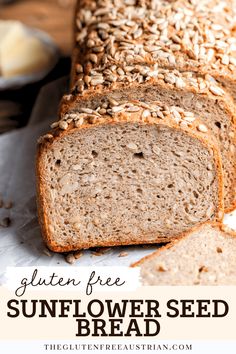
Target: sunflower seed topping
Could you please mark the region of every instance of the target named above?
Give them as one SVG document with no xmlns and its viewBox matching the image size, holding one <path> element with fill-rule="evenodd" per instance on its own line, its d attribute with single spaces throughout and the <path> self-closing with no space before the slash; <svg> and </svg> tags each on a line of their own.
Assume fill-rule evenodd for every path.
<svg viewBox="0 0 236 354">
<path fill-rule="evenodd" d="M 136 82 L 141 83 L 157 77 L 158 73 L 157 66 L 169 68 L 178 67 L 184 68 L 185 61 L 189 67 L 189 70 L 193 70 L 202 63 L 206 64 L 206 72 L 220 68 L 222 65 L 232 72 L 236 64 L 236 39 L 234 35 L 234 29 L 236 25 L 236 7 L 225 0 L 198 0 L 185 1 L 181 0 L 171 1 L 141 1 L 137 3 L 133 0 L 98 0 L 98 2 L 81 0 L 81 4 L 77 14 L 77 42 L 79 58 L 84 57 L 86 62 L 76 64 L 76 80 L 79 87 L 79 93 L 83 94 L 85 89 L 93 88 L 100 84 L 110 86 L 117 82 L 127 83 Z M 185 87 L 186 83 L 179 75 L 170 74 L 164 76 L 165 81 L 181 89 Z M 146 66 L 141 70 L 137 70 L 136 65 Z M 200 89 L 205 90 L 204 83 L 199 83 Z M 110 69 L 119 62 L 119 67 L 114 70 Z M 223 94 L 213 87 L 212 91 Z M 154 70 L 152 63 L 157 63 Z M 101 75 L 99 79 L 95 76 Z M 82 80 L 81 84 L 78 79 Z"/>
<path fill-rule="evenodd" d="M 205 133 L 209 130 L 208 129 L 204 124 L 199 124 L 198 127 L 197 127 L 200 132 Z"/>
</svg>

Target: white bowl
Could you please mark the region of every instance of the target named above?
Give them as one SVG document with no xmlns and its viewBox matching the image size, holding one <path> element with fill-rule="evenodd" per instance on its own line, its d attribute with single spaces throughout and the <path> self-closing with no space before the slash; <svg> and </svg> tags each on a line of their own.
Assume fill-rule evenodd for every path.
<svg viewBox="0 0 236 354">
<path fill-rule="evenodd" d="M 34 83 L 42 79 L 54 68 L 58 61 L 60 56 L 60 52 L 58 48 L 52 38 L 44 32 L 37 29 L 30 28 L 25 26 L 26 30 L 30 35 L 35 37 L 39 39 L 45 46 L 50 54 L 51 59 L 48 64 L 44 69 L 32 74 L 23 75 L 7 78 L 0 77 L 0 91 L 20 88 L 28 84 Z"/>
</svg>

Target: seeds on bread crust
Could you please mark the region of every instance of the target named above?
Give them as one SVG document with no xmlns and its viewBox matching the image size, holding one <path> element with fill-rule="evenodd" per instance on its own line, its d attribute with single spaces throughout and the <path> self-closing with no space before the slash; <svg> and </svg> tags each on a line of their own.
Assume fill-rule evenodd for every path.
<svg viewBox="0 0 236 354">
<path fill-rule="evenodd" d="M 109 85 L 115 81 L 130 82 L 134 81 L 141 82 L 156 76 L 156 70 L 151 69 L 149 75 L 138 72 L 128 75 L 125 66 L 146 65 L 149 69 L 155 63 L 161 66 L 177 67 L 182 65 L 183 61 L 196 61 L 195 67 L 205 64 L 214 69 L 222 66 L 230 70 L 230 66 L 236 66 L 236 39 L 234 35 L 234 30 L 236 23 L 236 10 L 235 1 L 219 0 L 201 1 L 185 1 L 181 0 L 169 2 L 162 0 L 155 2 L 148 1 L 139 3 L 122 0 L 106 0 L 90 1 L 82 0 L 77 15 L 76 21 L 78 34 L 77 39 L 77 45 L 79 53 L 83 47 L 83 52 L 87 53 L 85 61 L 77 66 L 77 74 L 84 72 L 88 75 L 102 74 L 103 82 L 97 83 L 96 78 L 89 86 L 96 86 L 100 84 Z M 166 76 L 167 82 L 175 84 L 179 89 L 186 84 L 179 79 Z M 218 95 L 223 93 L 213 87 L 212 93 Z M 112 66 L 117 67 L 112 73 L 108 73 Z M 90 62 L 90 70 L 85 70 Z"/>
<path fill-rule="evenodd" d="M 205 133 L 209 130 L 208 129 L 204 124 L 199 124 L 198 127 L 197 127 L 200 132 Z"/>
<path fill-rule="evenodd" d="M 110 97 L 105 104 L 106 108 L 97 107 L 96 109 L 92 109 L 85 107 L 79 107 L 78 112 L 74 113 L 66 114 L 62 116 L 60 121 L 52 124 L 51 127 L 56 128 L 58 127 L 62 130 L 67 130 L 70 126 L 79 127 L 84 124 L 93 124 L 100 123 L 111 117 L 112 117 L 114 121 L 119 121 L 123 115 L 129 120 L 138 115 L 140 121 L 147 121 L 150 119 L 164 119 L 168 117 L 172 119 L 174 123 L 186 128 L 192 125 L 196 118 L 193 112 L 185 111 L 179 107 L 171 106 L 173 107 L 168 107 L 159 102 L 146 103 L 139 101 L 123 101 L 119 102 Z M 206 126 L 202 124 L 198 126 L 198 130 L 202 132 L 207 132 Z"/>
</svg>

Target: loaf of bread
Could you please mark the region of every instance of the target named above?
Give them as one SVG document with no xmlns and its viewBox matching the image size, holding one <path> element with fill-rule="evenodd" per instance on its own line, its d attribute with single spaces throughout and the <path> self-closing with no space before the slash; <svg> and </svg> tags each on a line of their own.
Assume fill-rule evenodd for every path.
<svg viewBox="0 0 236 354">
<path fill-rule="evenodd" d="M 236 88 L 236 1 L 222 0 L 172 0 L 79 0 L 77 6 L 75 20 L 75 44 L 72 58 L 71 93 L 63 97 L 58 120 L 52 126 L 53 130 L 40 140 L 37 160 L 38 198 L 40 221 L 46 242 L 52 250 L 61 252 L 96 246 L 117 245 L 162 242 L 177 239 L 179 235 L 206 221 L 220 221 L 223 216 L 223 196 L 226 212 L 232 211 L 236 206 L 236 118 L 235 114 Z M 221 165 L 221 157 L 223 165 L 223 180 Z"/>
<path fill-rule="evenodd" d="M 144 285 L 212 285 L 236 285 L 236 233 L 228 229 L 223 226 L 211 223 L 206 224 L 196 228 L 192 231 L 187 233 L 178 241 L 168 244 L 149 256 L 132 265 L 141 267 L 141 278 Z"/>
<path fill-rule="evenodd" d="M 124 66 L 138 64 L 150 66 L 156 64 L 161 67 L 183 71 L 189 71 L 204 75 L 209 74 L 222 83 L 234 98 L 236 97 L 235 83 L 236 79 L 236 39 L 235 35 L 236 17 L 236 0 L 230 0 L 115 0 L 99 0 L 95 1 L 85 0 L 80 0 L 77 7 L 76 28 L 76 44 L 74 59 L 74 64 L 78 63 L 82 64 L 86 75 L 94 76 L 96 74 L 101 76 L 101 68 L 108 69 L 115 65 Z M 106 83 L 113 82 L 113 76 L 107 72 L 103 73 L 102 78 Z M 94 87 L 94 80 L 88 84 Z M 93 73 L 89 70 L 93 68 Z"/>
<path fill-rule="evenodd" d="M 105 246 L 165 242 L 176 238 L 182 233 L 197 224 L 212 220 L 221 220 L 223 216 L 222 189 L 222 172 L 218 148 L 206 127 L 191 113 L 177 107 L 169 107 L 157 102 L 150 104 L 138 101 L 128 101 L 118 102 L 111 100 L 93 110 L 85 107 L 80 107 L 79 112 L 73 116 L 70 114 L 54 124 L 57 128 L 40 139 L 37 165 L 38 187 L 38 198 L 40 219 L 46 243 L 51 250 L 60 252 L 97 246 Z"/>
<path fill-rule="evenodd" d="M 48 48 L 39 38 L 35 36 L 21 23 L 17 21 L 8 21 L 0 20 L 0 77 L 7 79 L 19 76 L 32 75 L 38 73 L 48 67 L 52 56 Z"/>
<path fill-rule="evenodd" d="M 234 38 L 235 18 L 235 1 L 207 1 L 203 0 L 191 1 L 171 1 L 163 0 L 157 1 L 109 0 L 94 1 L 80 0 L 78 4 L 75 26 L 75 46 L 73 56 L 72 79 L 72 96 L 66 96 L 62 103 L 61 116 L 70 113 L 75 114 L 81 105 L 92 109 L 101 105 L 106 97 L 122 100 L 138 99 L 146 102 L 161 101 L 169 105 L 175 105 L 199 115 L 204 122 L 218 139 L 222 155 L 224 171 L 225 205 L 226 212 L 232 211 L 236 206 L 236 124 L 234 98 L 236 94 L 235 84 L 236 72 L 236 38 Z"/>
</svg>

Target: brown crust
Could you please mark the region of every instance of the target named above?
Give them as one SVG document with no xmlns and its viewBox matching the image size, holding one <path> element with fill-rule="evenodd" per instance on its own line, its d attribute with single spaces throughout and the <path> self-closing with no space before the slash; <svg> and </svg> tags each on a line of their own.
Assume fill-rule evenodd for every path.
<svg viewBox="0 0 236 354">
<path fill-rule="evenodd" d="M 190 235 L 192 233 L 198 230 L 199 230 L 206 225 L 207 225 L 211 226 L 215 228 L 219 228 L 220 231 L 224 232 L 224 236 L 226 237 L 230 236 L 231 237 L 235 237 L 236 240 L 236 231 L 230 229 L 223 224 L 218 222 L 206 222 L 204 223 L 196 226 L 192 228 L 192 229 L 182 233 L 179 237 L 179 238 L 168 243 L 168 244 L 161 247 L 159 249 L 152 253 L 131 264 L 130 267 L 138 267 L 147 261 L 152 259 L 159 255 L 163 250 L 172 248 L 173 247 L 179 242 Z"/>
<path fill-rule="evenodd" d="M 49 227 L 49 217 L 47 214 L 47 209 L 46 194 L 44 188 L 44 178 L 43 155 L 55 140 L 63 138 L 66 134 L 71 134 L 82 129 L 89 129 L 92 125 L 87 123 L 78 128 L 72 127 L 65 131 L 58 129 L 53 131 L 49 134 L 42 138 L 38 145 L 36 166 L 37 186 L 38 214 L 44 241 L 51 250 L 55 252 L 67 252 L 84 248 L 89 248 L 95 246 L 88 243 L 86 246 L 81 247 L 81 243 L 71 244 L 63 247 L 57 244 L 53 238 L 52 234 Z M 140 122 L 140 116 L 139 118 L 136 112 L 129 121 L 138 122 L 141 124 L 155 124 L 159 125 L 163 124 L 178 130 L 184 131 L 191 136 L 201 141 L 204 146 L 213 151 L 216 168 L 218 175 L 218 189 L 219 187 L 218 203 L 216 207 L 216 221 L 222 222 L 224 212 L 223 197 L 223 180 L 221 160 L 217 146 L 212 136 L 208 133 L 200 133 L 196 128 L 199 123 L 199 121 L 194 122 L 193 128 L 182 128 L 169 118 L 167 117 L 163 120 L 155 120 L 144 123 L 145 122 Z M 146 243 L 146 239 L 139 242 L 122 242 L 117 241 L 113 242 L 101 242 L 101 244 L 96 244 L 97 247 L 115 246 Z M 119 123 L 113 119 L 109 118 L 105 124 L 117 124 L 128 121 L 126 115 L 120 115 Z M 169 241 L 166 237 L 161 236 L 156 233 L 156 239 L 149 243 L 161 243 Z M 101 125 L 105 122 L 93 124 L 92 126 Z M 175 236 L 177 240 L 180 236 Z"/>
</svg>

